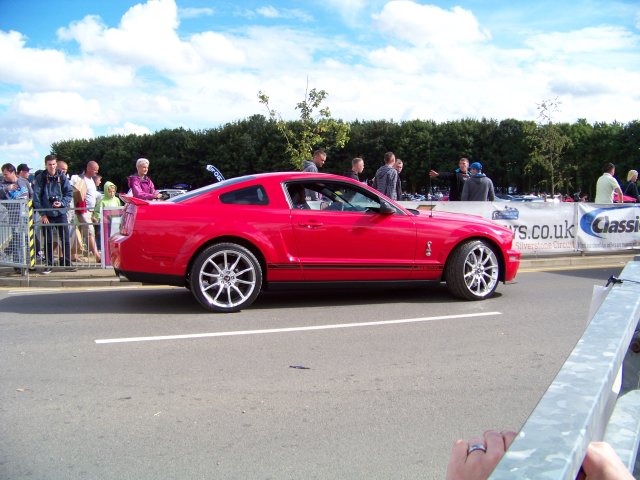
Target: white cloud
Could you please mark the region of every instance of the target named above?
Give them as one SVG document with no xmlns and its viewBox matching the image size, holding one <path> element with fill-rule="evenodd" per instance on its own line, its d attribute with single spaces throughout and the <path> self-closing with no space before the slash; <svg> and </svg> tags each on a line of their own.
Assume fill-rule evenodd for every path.
<svg viewBox="0 0 640 480">
<path fill-rule="evenodd" d="M 325 0 L 326 5 L 332 9 L 337 10 L 339 14 L 346 23 L 353 25 L 367 5 L 366 0 Z"/>
<path fill-rule="evenodd" d="M 101 124 L 107 121 L 98 101 L 91 99 L 87 100 L 77 93 L 71 92 L 46 92 L 44 93 L 20 93 L 15 97 L 12 109 L 15 114 L 23 118 L 29 118 L 41 124 L 54 125 L 62 125 Z"/>
<path fill-rule="evenodd" d="M 443 73 L 472 80 L 489 75 L 492 70 L 492 56 L 495 50 L 489 43 L 491 36 L 487 30 L 481 27 L 472 12 L 456 7 L 451 10 L 446 10 L 433 5 L 423 5 L 407 0 L 395 0 L 386 4 L 380 12 L 372 17 L 378 30 L 390 38 L 394 46 L 388 46 L 372 51 L 367 58 L 375 65 L 386 65 L 405 73 Z"/>
<path fill-rule="evenodd" d="M 472 12 L 458 7 L 448 10 L 432 5 L 423 5 L 407 0 L 394 0 L 384 5 L 381 12 L 372 16 L 377 29 L 391 39 L 392 46 L 388 45 L 373 51 L 368 55 L 369 61 L 378 66 L 386 65 L 402 73 L 431 74 L 440 72 L 473 81 L 491 74 L 495 49 L 489 43 L 491 36 L 487 29 L 481 27 Z"/>
<path fill-rule="evenodd" d="M 233 40 L 220 33 L 210 31 L 194 35 L 191 39 L 191 43 L 196 53 L 208 64 L 216 64 L 235 65 L 239 66 L 245 64 L 247 56 L 243 50 L 235 46 Z"/>
<path fill-rule="evenodd" d="M 591 27 L 569 32 L 540 33 L 532 36 L 525 42 L 529 47 L 538 52 L 547 52 L 573 54 L 580 53 L 607 52 L 625 49 L 637 49 L 640 45 L 640 36 L 635 35 L 623 27 L 607 26 Z"/>
<path fill-rule="evenodd" d="M 0 125 L 0 137 L 4 139 L 0 147 L 0 153 L 7 161 L 16 165 L 23 162 L 37 169 L 44 168 L 44 155 L 50 152 L 50 144 L 64 140 L 90 138 L 96 134 L 90 125 L 61 125 L 54 127 L 35 128 L 31 125 L 7 129 Z"/>
<path fill-rule="evenodd" d="M 122 126 L 114 127 L 110 127 L 107 131 L 109 135 L 127 135 L 131 134 L 140 135 L 150 134 L 151 130 L 147 127 L 130 122 L 125 122 Z"/>
<path fill-rule="evenodd" d="M 271 6 L 267 6 L 265 7 L 261 7 L 256 10 L 256 14 L 257 13 L 267 18 L 278 18 L 281 16 L 280 13 L 275 7 Z"/>
<path fill-rule="evenodd" d="M 256 99 L 259 89 L 269 94 L 273 105 L 287 119 L 298 118 L 294 105 L 302 99 L 306 85 L 329 91 L 328 105 L 336 118 L 405 120 L 419 118 L 441 121 L 472 117 L 536 119 L 535 103 L 556 95 L 564 102 L 557 121 L 572 121 L 583 116 L 594 121 L 628 120 L 638 118 L 640 96 L 629 85 L 640 85 L 638 35 L 624 28 L 606 25 L 565 32 L 537 33 L 519 37 L 521 49 L 503 49 L 495 45 L 487 28 L 480 24 L 473 12 L 459 7 L 448 9 L 401 0 L 381 4 L 370 25 L 362 22 L 362 15 L 372 2 L 330 0 L 328 6 L 360 20 L 359 30 L 344 29 L 344 36 L 325 34 L 318 26 L 289 28 L 280 25 L 268 27 L 263 20 L 224 30 L 208 28 L 186 37 L 179 34 L 179 19 L 215 12 L 178 10 L 173 0 L 153 0 L 133 6 L 115 27 L 106 26 L 98 16 L 88 16 L 59 30 L 59 39 L 81 47 L 78 54 L 74 48 L 28 48 L 28 39 L 18 32 L 0 32 L 0 85 L 9 85 L 1 93 L 0 154 L 22 161 L 37 157 L 38 166 L 52 142 L 109 133 L 149 133 L 160 128 L 207 128 L 266 112 Z M 251 18 L 293 19 L 302 12 L 267 6 L 250 12 Z"/>
<path fill-rule="evenodd" d="M 291 70 L 302 71 L 313 68 L 313 54 L 331 41 L 319 38 L 312 34 L 285 28 L 248 27 L 245 37 L 236 39 L 236 45 L 247 53 L 247 65 L 256 70 L 257 76 L 278 75 Z"/>
<path fill-rule="evenodd" d="M 259 7 L 261 8 L 256 9 L 257 14 L 266 18 L 277 19 L 295 19 L 300 20 L 304 22 L 309 22 L 314 19 L 309 15 L 303 11 L 298 9 L 277 9 L 272 6 Z"/>
<path fill-rule="evenodd" d="M 26 38 L 17 32 L 7 33 L 0 31 L 0 77 L 4 83 L 15 84 L 29 90 L 43 91 L 50 90 L 82 90 L 88 86 L 123 87 L 130 85 L 133 79 L 133 70 L 126 66 L 110 63 L 96 57 L 90 58 L 69 58 L 64 52 L 51 49 L 34 49 L 25 47 Z"/>
<path fill-rule="evenodd" d="M 423 5 L 407 0 L 393 0 L 385 5 L 381 12 L 372 16 L 378 29 L 382 32 L 416 46 L 425 47 L 431 46 L 440 47 L 455 45 L 463 45 L 490 40 L 491 36 L 487 29 L 482 29 L 472 12 L 456 6 L 451 10 L 446 10 L 434 5 Z"/>
<path fill-rule="evenodd" d="M 388 46 L 383 48 L 372 51 L 368 58 L 373 65 L 379 66 L 383 66 L 395 75 L 417 73 L 425 67 L 425 59 L 420 57 L 413 51 L 404 51 L 392 46 Z"/>
<path fill-rule="evenodd" d="M 35 146 L 32 138 L 24 139 L 13 142 L 3 141 L 0 145 L 0 155 L 4 158 L 8 158 L 12 157 L 17 158 L 24 157 L 28 153 L 30 153 L 34 150 Z M 0 132 L 2 132 L 1 128 Z"/>
<path fill-rule="evenodd" d="M 75 40 L 83 52 L 94 55 L 104 56 L 115 62 L 136 67 L 150 66 L 164 72 L 175 72 L 193 70 L 200 67 L 199 59 L 190 45 L 179 38 L 176 31 L 179 26 L 176 3 L 172 0 L 150 0 L 146 3 L 136 5 L 126 12 L 117 28 L 107 28 L 97 16 L 87 16 L 81 21 L 72 23 L 69 27 L 59 29 L 59 37 L 63 40 Z"/>
<path fill-rule="evenodd" d="M 180 18 L 187 19 L 196 18 L 204 16 L 211 16 L 215 13 L 214 9 L 210 8 L 178 8 L 178 14 Z"/>
<path fill-rule="evenodd" d="M 0 77 L 4 83 L 15 84 L 25 84 L 29 88 L 37 88 L 41 85 L 51 83 L 50 72 L 58 71 L 65 66 L 64 54 L 58 51 L 50 49 L 40 50 L 25 48 L 26 37 L 17 32 L 0 32 Z"/>
</svg>

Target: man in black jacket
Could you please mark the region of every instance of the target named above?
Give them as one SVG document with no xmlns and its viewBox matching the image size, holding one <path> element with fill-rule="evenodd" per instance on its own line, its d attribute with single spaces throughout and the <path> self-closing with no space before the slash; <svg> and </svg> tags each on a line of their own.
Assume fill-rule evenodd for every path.
<svg viewBox="0 0 640 480">
<path fill-rule="evenodd" d="M 401 173 L 403 169 L 404 163 L 400 158 L 396 158 L 394 166 L 398 174 L 398 178 L 396 184 L 396 198 L 393 199 L 398 201 L 402 200 L 402 197 L 404 193 L 402 189 L 402 181 L 400 177 L 400 173 Z"/>
<path fill-rule="evenodd" d="M 449 183 L 449 201 L 460 201 L 464 184 L 469 177 L 468 169 L 469 167 L 469 160 L 466 158 L 461 158 L 458 163 L 459 168 L 452 172 L 447 172 L 439 173 L 434 170 L 429 170 L 429 176 L 432 178 L 440 177 L 441 178 Z"/>
<path fill-rule="evenodd" d="M 35 209 L 39 211 L 41 217 L 42 229 L 45 234 L 45 247 L 47 267 L 41 273 L 46 274 L 52 272 L 49 267 L 53 265 L 53 232 L 56 231 L 61 244 L 63 257 L 60 263 L 67 267 L 66 271 L 76 271 L 71 267 L 70 254 L 69 227 L 67 214 L 72 202 L 72 188 L 67 177 L 57 169 L 57 159 L 55 155 L 46 155 L 45 161 L 46 170 L 36 177 L 33 200 Z"/>
<path fill-rule="evenodd" d="M 352 166 L 350 170 L 347 171 L 342 175 L 351 178 L 357 181 L 360 181 L 359 176 L 364 170 L 364 161 L 361 157 L 357 157 L 352 159 Z"/>
</svg>

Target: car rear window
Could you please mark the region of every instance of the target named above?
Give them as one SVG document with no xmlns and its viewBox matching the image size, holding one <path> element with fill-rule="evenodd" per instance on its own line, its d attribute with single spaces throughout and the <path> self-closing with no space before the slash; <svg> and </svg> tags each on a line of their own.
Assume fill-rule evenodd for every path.
<svg viewBox="0 0 640 480">
<path fill-rule="evenodd" d="M 260 185 L 256 185 L 248 187 L 224 193 L 220 197 L 220 201 L 225 204 L 261 205 L 267 205 L 269 202 L 265 189 Z"/>
<path fill-rule="evenodd" d="M 167 202 L 176 203 L 181 203 L 190 199 L 217 189 L 227 187 L 231 185 L 253 179 L 254 177 L 250 175 L 246 175 L 248 176 L 236 177 L 228 179 L 193 190 L 186 193 L 177 197 L 170 198 Z"/>
</svg>

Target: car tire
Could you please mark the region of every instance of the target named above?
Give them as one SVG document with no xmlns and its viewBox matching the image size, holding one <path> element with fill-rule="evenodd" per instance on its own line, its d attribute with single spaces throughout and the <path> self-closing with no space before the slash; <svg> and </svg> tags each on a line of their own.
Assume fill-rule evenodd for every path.
<svg viewBox="0 0 640 480">
<path fill-rule="evenodd" d="M 483 240 L 471 240 L 461 244 L 455 248 L 447 262 L 445 269 L 445 278 L 448 289 L 453 296 L 467 300 L 483 300 L 490 297 L 496 290 L 500 275 L 500 265 L 497 257 L 491 246 Z"/>
<path fill-rule="evenodd" d="M 236 312 L 252 304 L 260 293 L 262 282 L 262 268 L 253 253 L 243 246 L 232 243 L 220 243 L 207 248 L 198 255 L 192 265 L 190 272 L 190 289 L 193 295 L 204 308 L 213 312 L 225 313 Z"/>
</svg>

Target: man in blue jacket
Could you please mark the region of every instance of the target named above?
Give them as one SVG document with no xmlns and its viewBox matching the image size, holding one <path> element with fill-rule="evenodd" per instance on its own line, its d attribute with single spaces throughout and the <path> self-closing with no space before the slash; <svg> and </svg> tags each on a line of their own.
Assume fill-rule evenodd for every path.
<svg viewBox="0 0 640 480">
<path fill-rule="evenodd" d="M 68 209 L 72 203 L 72 188 L 67 177 L 57 170 L 57 159 L 55 155 L 46 155 L 45 160 L 45 170 L 36 178 L 33 201 L 35 209 L 40 211 L 42 228 L 45 235 L 45 254 L 47 266 L 42 273 L 47 274 L 52 271 L 49 267 L 53 265 L 53 254 L 54 232 L 56 232 L 62 248 L 63 258 L 60 259 L 60 264 L 66 267 L 66 271 L 76 271 L 71 267 L 68 216 Z"/>
<path fill-rule="evenodd" d="M 495 199 L 494 187 L 492 182 L 482 171 L 482 164 L 478 162 L 474 162 L 469 166 L 470 173 L 470 177 L 464 184 L 461 197 L 461 201 L 494 201 Z"/>
</svg>

